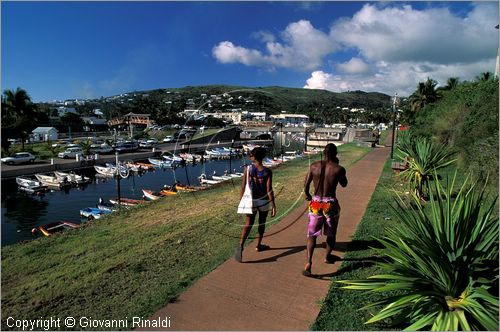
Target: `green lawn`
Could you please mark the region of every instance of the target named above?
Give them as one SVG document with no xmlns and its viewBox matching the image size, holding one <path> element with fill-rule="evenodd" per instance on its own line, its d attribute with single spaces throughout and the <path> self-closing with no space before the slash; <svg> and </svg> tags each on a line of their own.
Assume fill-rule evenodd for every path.
<svg viewBox="0 0 500 332">
<path fill-rule="evenodd" d="M 93 222 L 78 230 L 68 231 L 49 238 L 42 238 L 26 243 L 4 247 L 2 251 L 2 325 L 6 330 L 5 319 L 10 316 L 20 319 L 53 316 L 64 317 L 69 316 L 114 319 L 136 316 L 149 316 L 175 298 L 195 281 L 232 256 L 240 235 L 243 218 L 235 213 L 239 195 L 240 181 L 209 190 L 167 198 L 126 211 L 122 211 Z M 274 187 L 279 215 L 303 202 L 302 191 L 304 179 L 309 163 L 320 157 L 310 159 L 306 157 L 292 161 L 274 170 Z M 339 147 L 339 158 L 346 168 L 372 149 L 347 144 Z"/>
</svg>

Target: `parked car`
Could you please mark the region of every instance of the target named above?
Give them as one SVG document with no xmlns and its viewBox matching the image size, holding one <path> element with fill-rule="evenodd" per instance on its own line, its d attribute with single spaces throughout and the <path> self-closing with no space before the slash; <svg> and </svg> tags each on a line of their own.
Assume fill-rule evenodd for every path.
<svg viewBox="0 0 500 332">
<path fill-rule="evenodd" d="M 92 144 L 90 150 L 93 153 L 97 153 L 104 154 L 111 153 L 113 152 L 113 148 L 107 144 L 103 143 L 105 144 Z"/>
<path fill-rule="evenodd" d="M 1 161 L 6 164 L 11 165 L 26 163 L 32 163 L 35 161 L 36 157 L 30 153 L 28 152 L 19 152 L 17 153 L 16 153 L 12 156 L 1 158 Z"/>
<path fill-rule="evenodd" d="M 166 136 L 163 140 L 163 142 L 172 142 L 174 141 L 174 137 L 170 135 L 168 136 Z"/>
<path fill-rule="evenodd" d="M 144 148 L 149 148 L 153 147 L 153 143 L 148 140 L 149 141 L 142 141 L 139 143 L 139 147 Z"/>
<path fill-rule="evenodd" d="M 57 157 L 65 159 L 70 158 L 74 158 L 78 155 L 83 155 L 83 149 L 80 147 L 71 147 L 62 152 L 59 153 Z"/>
<path fill-rule="evenodd" d="M 136 142 L 123 142 L 116 146 L 115 151 L 122 153 L 123 152 L 132 152 L 136 151 L 139 147 L 139 144 Z"/>
</svg>

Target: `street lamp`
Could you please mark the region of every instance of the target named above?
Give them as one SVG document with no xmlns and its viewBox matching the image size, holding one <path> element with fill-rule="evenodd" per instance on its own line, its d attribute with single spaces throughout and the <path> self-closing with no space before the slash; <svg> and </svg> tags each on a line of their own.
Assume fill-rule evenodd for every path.
<svg viewBox="0 0 500 332">
<path fill-rule="evenodd" d="M 397 94 L 396 92 L 393 98 L 393 102 L 392 106 L 394 115 L 393 120 L 392 140 L 391 147 L 391 159 L 393 159 L 393 154 L 395 139 L 395 129 L 396 123 L 397 107 L 399 104 L 399 97 L 398 99 Z"/>
</svg>

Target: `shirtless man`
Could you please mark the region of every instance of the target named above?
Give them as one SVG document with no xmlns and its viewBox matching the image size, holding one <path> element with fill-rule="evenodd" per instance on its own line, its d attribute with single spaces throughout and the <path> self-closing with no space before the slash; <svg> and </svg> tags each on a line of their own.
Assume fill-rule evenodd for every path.
<svg viewBox="0 0 500 332">
<path fill-rule="evenodd" d="M 327 236 L 326 243 L 326 250 L 325 263 L 333 263 L 333 257 L 331 253 L 334 248 L 336 240 L 336 235 L 340 212 L 340 206 L 336 196 L 337 183 L 346 188 L 348 182 L 345 169 L 339 165 L 339 161 L 336 156 L 337 150 L 335 144 L 329 143 L 324 150 L 325 160 L 318 161 L 312 164 L 306 177 L 304 190 L 306 196 L 306 200 L 310 201 L 309 206 L 309 221 L 307 231 L 307 261 L 302 275 L 311 276 L 312 260 L 313 253 L 316 245 L 316 240 L 323 228 L 323 234 Z M 311 182 L 314 182 L 315 193 L 312 197 L 309 191 Z"/>
</svg>

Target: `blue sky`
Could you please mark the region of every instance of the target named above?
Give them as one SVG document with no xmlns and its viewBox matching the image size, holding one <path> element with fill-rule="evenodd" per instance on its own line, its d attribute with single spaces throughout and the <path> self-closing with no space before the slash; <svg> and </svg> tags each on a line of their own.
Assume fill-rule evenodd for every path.
<svg viewBox="0 0 500 332">
<path fill-rule="evenodd" d="M 1 1 L 2 90 L 20 87 L 26 89 L 34 101 L 62 100 L 72 98 L 96 98 L 137 90 L 180 87 L 191 85 L 220 84 L 250 86 L 278 86 L 325 89 L 337 92 L 351 90 L 376 91 L 392 94 L 406 95 L 414 91 L 417 83 L 431 77 L 444 85 L 448 77 L 455 76 L 464 80 L 471 79 L 485 71 L 494 71 L 498 45 L 498 2 L 492 2 L 233 2 L 31 2 Z"/>
</svg>

